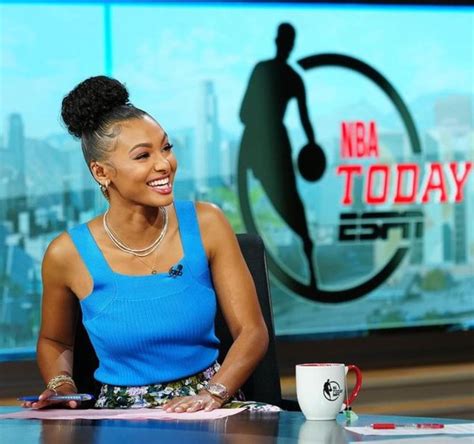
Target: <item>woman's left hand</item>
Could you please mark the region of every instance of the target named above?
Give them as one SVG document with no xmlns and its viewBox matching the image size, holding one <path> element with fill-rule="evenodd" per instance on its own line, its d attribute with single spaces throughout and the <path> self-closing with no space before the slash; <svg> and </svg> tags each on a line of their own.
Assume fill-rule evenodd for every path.
<svg viewBox="0 0 474 444">
<path fill-rule="evenodd" d="M 170 412 L 182 413 L 185 412 L 195 412 L 200 410 L 211 411 L 222 406 L 223 402 L 206 391 L 201 391 L 198 395 L 174 398 L 163 405 L 163 411 Z"/>
</svg>

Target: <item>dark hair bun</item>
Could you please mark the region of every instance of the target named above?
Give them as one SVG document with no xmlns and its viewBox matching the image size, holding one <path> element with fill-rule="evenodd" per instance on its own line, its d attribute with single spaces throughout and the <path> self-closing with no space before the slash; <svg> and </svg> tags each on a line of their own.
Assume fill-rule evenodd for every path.
<svg viewBox="0 0 474 444">
<path fill-rule="evenodd" d="M 101 123 L 103 116 L 115 108 L 124 105 L 129 105 L 129 95 L 125 86 L 117 80 L 104 76 L 97 76 L 86 79 L 79 84 L 63 99 L 61 112 L 62 118 L 67 127 L 69 133 L 77 137 L 81 137 L 83 133 L 93 131 L 98 129 Z"/>
</svg>

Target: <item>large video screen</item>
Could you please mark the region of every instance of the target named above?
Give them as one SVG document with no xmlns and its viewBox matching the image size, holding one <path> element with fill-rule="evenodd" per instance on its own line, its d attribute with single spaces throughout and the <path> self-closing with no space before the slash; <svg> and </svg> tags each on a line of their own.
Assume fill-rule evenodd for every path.
<svg viewBox="0 0 474 444">
<path fill-rule="evenodd" d="M 38 331 L 41 296 L 41 260 L 48 243 L 63 230 L 86 221 L 107 207 L 84 162 L 79 142 L 71 138 L 59 122 L 61 98 L 79 81 L 97 74 L 110 75 L 126 83 L 133 103 L 153 115 L 165 128 L 174 144 L 179 164 L 175 194 L 177 199 L 208 200 L 222 207 L 237 232 L 256 232 L 263 238 L 267 251 L 277 335 L 329 336 L 366 333 L 373 330 L 410 327 L 441 326 L 470 329 L 474 320 L 474 115 L 474 8 L 308 4 L 111 2 L 27 3 L 1 2 L 0 199 L 0 346 L 4 356 L 32 352 Z"/>
</svg>

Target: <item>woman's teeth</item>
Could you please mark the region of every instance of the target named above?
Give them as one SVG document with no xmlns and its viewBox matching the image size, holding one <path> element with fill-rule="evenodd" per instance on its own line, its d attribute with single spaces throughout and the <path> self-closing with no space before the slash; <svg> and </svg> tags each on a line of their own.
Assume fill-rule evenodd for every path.
<svg viewBox="0 0 474 444">
<path fill-rule="evenodd" d="M 157 188 L 163 187 L 167 187 L 169 184 L 169 178 L 166 178 L 162 179 L 155 180 L 148 182 L 148 185 L 152 187 L 159 187 Z"/>
</svg>

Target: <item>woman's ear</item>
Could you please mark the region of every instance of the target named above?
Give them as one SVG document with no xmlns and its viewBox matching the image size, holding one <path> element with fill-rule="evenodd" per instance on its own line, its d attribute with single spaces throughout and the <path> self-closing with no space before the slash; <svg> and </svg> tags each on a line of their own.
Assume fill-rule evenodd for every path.
<svg viewBox="0 0 474 444">
<path fill-rule="evenodd" d="M 103 185 L 108 181 L 110 182 L 109 174 L 108 169 L 104 163 L 96 161 L 92 161 L 90 164 L 90 170 L 94 178 L 98 183 Z"/>
</svg>

